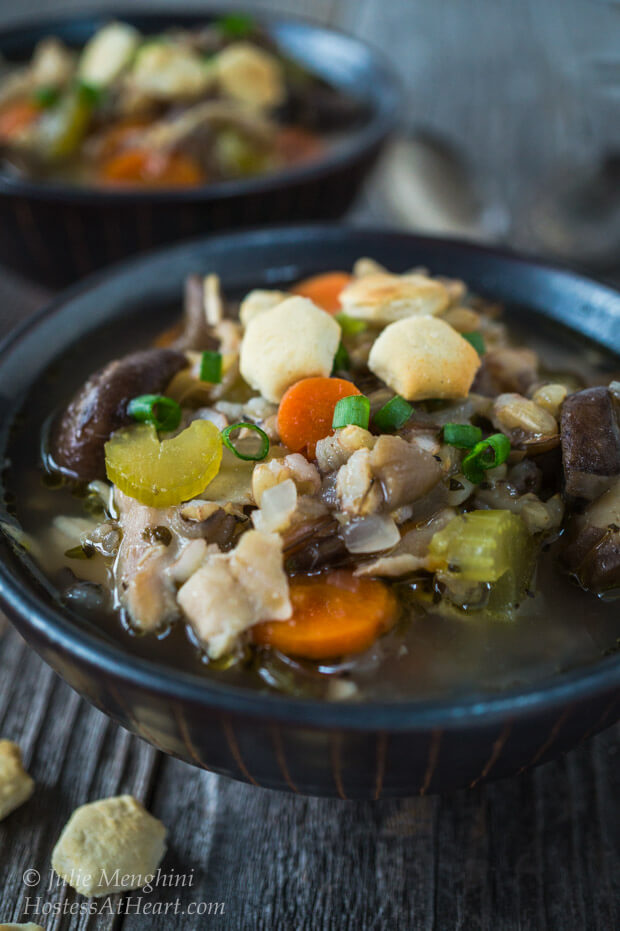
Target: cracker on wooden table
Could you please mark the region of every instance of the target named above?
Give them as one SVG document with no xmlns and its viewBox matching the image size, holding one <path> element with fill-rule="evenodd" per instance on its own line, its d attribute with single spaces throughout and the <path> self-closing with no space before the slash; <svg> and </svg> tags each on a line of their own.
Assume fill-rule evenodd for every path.
<svg viewBox="0 0 620 931">
<path fill-rule="evenodd" d="M 21 752 L 17 745 L 8 740 L 0 740 L 0 821 L 6 817 L 30 798 L 34 790 L 34 782 L 23 767 Z"/>
<path fill-rule="evenodd" d="M 63 880 L 83 895 L 101 896 L 140 888 L 146 884 L 156 871 L 165 852 L 166 829 L 162 823 L 147 812 L 139 802 L 130 795 L 102 799 L 82 806 L 75 810 L 64 829 L 52 854 L 52 867 Z"/>
<path fill-rule="evenodd" d="M 42 926 L 32 923 L 2 923 L 0 926 L 0 931 L 9 931 L 9 929 L 22 929 L 22 931 L 46 931 Z"/>
</svg>

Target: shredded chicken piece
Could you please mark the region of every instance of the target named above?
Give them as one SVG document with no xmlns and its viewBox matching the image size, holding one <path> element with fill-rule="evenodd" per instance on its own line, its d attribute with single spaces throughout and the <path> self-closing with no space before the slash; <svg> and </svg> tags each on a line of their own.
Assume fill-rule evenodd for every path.
<svg viewBox="0 0 620 931">
<path fill-rule="evenodd" d="M 136 628 L 144 632 L 154 631 L 177 618 L 179 614 L 174 581 L 166 571 L 172 561 L 173 553 L 164 543 L 151 542 L 145 534 L 150 528 L 168 526 L 170 518 L 170 509 L 162 510 L 144 506 L 117 490 L 115 500 L 119 513 L 119 521 L 123 536 L 117 555 L 115 570 L 119 598 Z"/>
<path fill-rule="evenodd" d="M 186 615 L 198 639 L 212 659 L 216 659 L 230 651 L 241 634 L 258 622 L 265 620 L 286 620 L 291 616 L 292 610 L 288 590 L 288 581 L 283 568 L 281 538 L 275 534 L 267 534 L 254 530 L 244 534 L 235 550 L 226 554 L 208 555 L 204 563 L 179 590 L 178 602 Z"/>
</svg>

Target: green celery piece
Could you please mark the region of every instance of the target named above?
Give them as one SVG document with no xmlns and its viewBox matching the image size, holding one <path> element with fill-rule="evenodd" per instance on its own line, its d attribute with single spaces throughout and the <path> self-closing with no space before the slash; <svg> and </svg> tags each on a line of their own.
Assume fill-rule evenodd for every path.
<svg viewBox="0 0 620 931">
<path fill-rule="evenodd" d="M 79 87 L 75 87 L 65 94 L 54 109 L 44 115 L 41 121 L 38 136 L 38 141 L 41 154 L 50 161 L 61 160 L 70 156 L 76 152 L 88 130 L 93 112 L 93 100 Z"/>
<path fill-rule="evenodd" d="M 527 574 L 531 559 L 532 548 L 529 534 L 521 517 L 506 510 L 479 510 L 455 517 L 441 530 L 434 535 L 429 546 L 429 555 L 434 558 L 443 574 L 467 581 L 494 583 L 506 572 L 511 570 L 521 577 Z"/>
<path fill-rule="evenodd" d="M 489 597 L 485 606 L 464 611 L 452 609 L 462 616 L 479 613 L 492 620 L 508 621 L 513 618 L 515 609 L 523 598 L 532 577 L 536 547 L 520 516 L 504 510 L 480 510 L 456 517 L 432 538 L 428 553 L 436 562 L 437 578 L 446 585 L 446 608 L 449 609 L 451 582 L 461 581 L 482 583 L 489 585 Z"/>
</svg>

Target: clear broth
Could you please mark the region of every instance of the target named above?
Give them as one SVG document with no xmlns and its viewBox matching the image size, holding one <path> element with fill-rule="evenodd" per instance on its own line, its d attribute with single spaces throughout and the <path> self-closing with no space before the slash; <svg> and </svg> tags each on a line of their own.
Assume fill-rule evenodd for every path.
<svg viewBox="0 0 620 931">
<path fill-rule="evenodd" d="M 397 585 L 402 607 L 400 622 L 369 651 L 331 668 L 299 663 L 278 655 L 256 652 L 246 662 L 223 670 L 206 661 L 179 623 L 159 635 L 136 635 L 123 626 L 119 613 L 112 608 L 86 609 L 63 603 L 78 625 L 83 625 L 132 654 L 234 685 L 322 697 L 339 697 L 345 694 L 333 681 L 355 683 L 354 699 L 409 700 L 419 698 L 459 696 L 474 690 L 494 692 L 532 683 L 598 659 L 620 644 L 620 602 L 606 602 L 580 590 L 556 566 L 556 546 L 550 546 L 540 557 L 533 597 L 525 598 L 514 622 L 490 621 L 482 614 L 456 620 L 408 604 L 407 586 Z M 124 336 L 119 347 L 118 325 L 103 327 L 77 343 L 43 375 L 28 398 L 14 428 L 5 483 L 9 506 L 24 531 L 37 542 L 45 539 L 45 531 L 56 515 L 85 516 L 83 500 L 66 487 L 53 488 L 46 479 L 40 460 L 41 434 L 47 419 L 66 402 L 92 372 L 111 359 L 140 347 L 178 315 L 178 307 L 153 313 L 130 316 L 123 320 Z M 618 359 L 570 332 L 519 309 L 510 328 L 516 343 L 535 348 L 549 371 L 578 373 L 587 384 L 606 383 L 618 373 Z M 67 559 L 60 550 L 45 553 L 46 570 L 62 602 L 61 587 L 68 566 L 77 577 L 105 580 L 105 562 L 100 556 L 90 560 Z"/>
</svg>

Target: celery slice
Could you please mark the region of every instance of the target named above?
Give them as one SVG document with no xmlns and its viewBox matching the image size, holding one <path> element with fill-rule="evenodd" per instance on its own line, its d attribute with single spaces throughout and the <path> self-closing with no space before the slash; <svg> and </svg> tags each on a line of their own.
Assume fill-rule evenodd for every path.
<svg viewBox="0 0 620 931">
<path fill-rule="evenodd" d="M 213 423 L 205 420 L 196 420 L 176 436 L 160 442 L 153 425 L 140 424 L 122 429 L 113 434 L 105 445 L 106 469 L 108 479 L 127 495 L 150 507 L 162 508 L 179 504 L 201 494 L 218 474 L 222 458 L 222 441 L 218 430 Z"/>
<path fill-rule="evenodd" d="M 479 510 L 455 517 L 442 529 L 433 536 L 428 550 L 438 567 L 464 580 L 482 582 L 495 582 L 507 571 L 521 565 L 525 560 L 529 561 L 530 539 L 523 521 L 519 516 L 506 510 Z"/>
<path fill-rule="evenodd" d="M 446 585 L 446 595 L 450 599 L 450 585 L 459 582 L 484 583 L 490 585 L 490 595 L 485 610 L 495 616 L 509 616 L 517 603 L 522 597 L 532 575 L 535 547 L 521 517 L 506 510 L 479 510 L 455 517 L 441 530 L 434 535 L 429 546 L 429 555 L 436 571 L 438 579 Z"/>
</svg>

